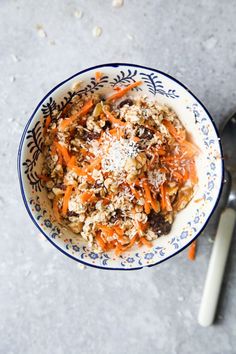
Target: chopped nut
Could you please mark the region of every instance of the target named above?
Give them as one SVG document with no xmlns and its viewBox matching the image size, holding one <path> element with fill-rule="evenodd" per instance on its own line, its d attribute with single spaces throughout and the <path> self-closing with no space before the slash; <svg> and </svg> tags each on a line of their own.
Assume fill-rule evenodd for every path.
<svg viewBox="0 0 236 354">
<path fill-rule="evenodd" d="M 81 232 L 83 227 L 83 223 L 81 222 L 72 222 L 74 223 L 70 223 L 68 226 L 72 229 L 71 230 L 76 233 L 80 233 Z"/>
<path fill-rule="evenodd" d="M 104 185 L 108 190 L 110 186 L 113 182 L 113 180 L 111 178 L 108 178 L 104 181 Z"/>
<path fill-rule="evenodd" d="M 50 192 L 51 193 L 48 193 L 47 197 L 48 195 L 48 199 L 53 200 L 55 196 L 54 193 Z"/>
<path fill-rule="evenodd" d="M 64 191 L 61 189 L 57 188 L 53 188 L 52 191 L 56 196 L 63 194 L 64 194 Z"/>
<path fill-rule="evenodd" d="M 47 181 L 46 183 L 46 187 L 50 189 L 52 189 L 54 185 L 54 182 L 50 180 L 51 181 Z"/>
</svg>

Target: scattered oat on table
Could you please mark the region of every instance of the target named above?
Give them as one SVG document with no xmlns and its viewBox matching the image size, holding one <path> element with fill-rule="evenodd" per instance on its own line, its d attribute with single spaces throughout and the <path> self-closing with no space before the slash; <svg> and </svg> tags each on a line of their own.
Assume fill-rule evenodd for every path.
<svg viewBox="0 0 236 354">
<path fill-rule="evenodd" d="M 11 81 L 9 82 L 13 82 L 12 83 L 16 81 L 16 77 L 14 76 L 10 76 L 9 80 Z"/>
<path fill-rule="evenodd" d="M 11 57 L 14 62 L 19 62 L 20 60 L 18 56 L 14 54 L 11 54 Z"/>
<path fill-rule="evenodd" d="M 44 29 L 42 25 L 37 25 L 36 28 L 38 35 L 40 38 L 46 38 L 47 36 L 47 34 Z"/>
<path fill-rule="evenodd" d="M 127 34 L 127 38 L 132 41 L 134 38 L 134 36 L 130 34 Z"/>
<path fill-rule="evenodd" d="M 86 268 L 86 266 L 84 264 L 78 263 L 78 265 L 77 265 L 80 270 L 85 270 Z"/>
<path fill-rule="evenodd" d="M 112 2 L 112 6 L 116 8 L 119 8 L 123 6 L 124 4 L 124 0 L 113 0 Z"/>
<path fill-rule="evenodd" d="M 80 10 L 75 10 L 74 12 L 74 16 L 79 19 L 81 19 L 83 16 L 83 12 Z"/>
<path fill-rule="evenodd" d="M 102 33 L 102 28 L 98 26 L 95 26 L 93 29 L 92 33 L 94 37 L 100 37 Z"/>
</svg>

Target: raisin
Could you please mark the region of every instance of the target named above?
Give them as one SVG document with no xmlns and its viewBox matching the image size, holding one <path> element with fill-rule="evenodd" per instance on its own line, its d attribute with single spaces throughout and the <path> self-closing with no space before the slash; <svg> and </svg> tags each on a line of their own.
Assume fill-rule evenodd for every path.
<svg viewBox="0 0 236 354">
<path fill-rule="evenodd" d="M 68 217 L 74 217 L 72 216 L 79 217 L 79 214 L 73 211 L 68 211 L 67 214 Z"/>
<path fill-rule="evenodd" d="M 60 189 L 64 191 L 66 190 L 66 185 L 63 184 L 63 183 L 59 183 L 55 185 L 55 189 L 56 188 Z"/>
<path fill-rule="evenodd" d="M 149 224 L 151 228 L 158 236 L 163 235 L 165 235 L 169 233 L 171 229 L 171 224 L 165 220 L 164 216 L 163 215 L 159 213 L 154 213 L 156 212 L 152 211 L 151 212 L 148 216 L 148 218 Z"/>
<path fill-rule="evenodd" d="M 139 127 L 141 128 L 138 132 L 138 134 L 139 138 L 144 139 L 145 139 L 149 140 L 153 138 L 153 133 L 150 129 L 143 126 Z M 141 133 L 140 131 L 141 129 Z"/>
<path fill-rule="evenodd" d="M 114 223 L 120 219 L 122 219 L 122 210 L 120 209 L 115 209 L 114 213 L 115 214 L 111 216 L 110 221 L 110 222 L 114 224 Z"/>
<path fill-rule="evenodd" d="M 82 138 L 84 140 L 91 140 L 98 139 L 100 137 L 100 133 L 87 131 L 84 130 Z"/>
<path fill-rule="evenodd" d="M 117 107 L 119 109 L 123 107 L 123 106 L 127 104 L 127 105 L 132 106 L 133 105 L 133 101 L 130 99 L 126 99 L 122 101 L 122 103 L 121 101 Z"/>
<path fill-rule="evenodd" d="M 110 129 L 112 125 L 110 121 L 106 121 L 105 124 L 102 129 L 105 131 L 107 128 Z"/>
</svg>

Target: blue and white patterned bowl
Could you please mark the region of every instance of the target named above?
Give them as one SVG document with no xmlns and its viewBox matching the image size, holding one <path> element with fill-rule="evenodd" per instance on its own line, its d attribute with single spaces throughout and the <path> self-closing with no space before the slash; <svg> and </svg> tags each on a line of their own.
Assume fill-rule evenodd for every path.
<svg viewBox="0 0 236 354">
<path fill-rule="evenodd" d="M 46 95 L 37 106 L 25 128 L 20 143 L 18 155 L 18 171 L 22 196 L 27 210 L 32 220 L 38 228 L 52 244 L 62 252 L 73 259 L 87 265 L 104 269 L 131 270 L 155 265 L 178 253 L 191 243 L 202 231 L 217 204 L 222 186 L 223 172 L 222 152 L 218 135 L 211 117 L 203 105 L 186 87 L 175 79 L 164 73 L 154 69 L 132 64 L 104 64 L 84 70 L 61 82 Z M 178 214 L 169 235 L 161 237 L 155 241 L 151 250 L 145 247 L 133 249 L 120 257 L 115 256 L 112 252 L 97 254 L 87 248 L 85 242 L 76 240 L 71 232 L 63 230 L 52 218 L 52 209 L 44 188 L 39 178 L 42 162 L 43 124 L 46 116 L 51 115 L 55 109 L 61 111 L 71 100 L 76 95 L 87 95 L 88 93 L 99 92 L 103 94 L 109 94 L 117 85 L 126 85 L 139 80 L 144 82 L 141 86 L 133 90 L 132 95 L 146 95 L 150 98 L 166 104 L 174 109 L 193 139 L 202 150 L 197 160 L 197 167 L 199 179 L 199 185 L 193 199 L 185 209 Z M 97 83 L 94 76 L 96 70 L 103 73 L 102 79 Z M 79 80 L 81 84 L 78 91 L 71 90 Z"/>
</svg>

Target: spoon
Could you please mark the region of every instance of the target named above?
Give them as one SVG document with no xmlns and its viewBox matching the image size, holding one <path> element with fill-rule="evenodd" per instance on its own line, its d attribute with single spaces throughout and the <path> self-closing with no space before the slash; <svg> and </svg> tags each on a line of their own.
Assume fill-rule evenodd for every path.
<svg viewBox="0 0 236 354">
<path fill-rule="evenodd" d="M 232 116 L 227 119 L 222 129 L 221 140 L 223 148 L 226 171 L 226 189 L 228 184 L 229 193 L 226 206 L 220 217 L 219 223 L 214 243 L 206 277 L 202 299 L 199 312 L 198 319 L 199 324 L 205 327 L 211 325 L 214 321 L 217 306 L 227 258 L 232 237 L 236 218 L 236 162 L 235 158 L 236 154 L 236 146 L 235 142 L 236 136 L 236 111 Z"/>
</svg>

